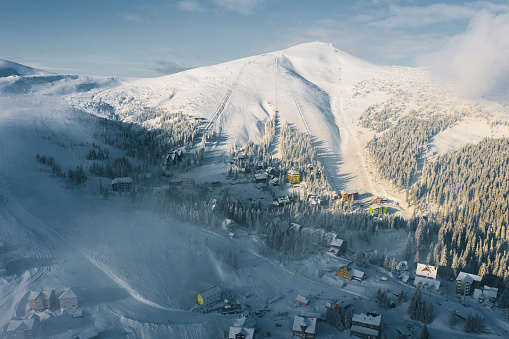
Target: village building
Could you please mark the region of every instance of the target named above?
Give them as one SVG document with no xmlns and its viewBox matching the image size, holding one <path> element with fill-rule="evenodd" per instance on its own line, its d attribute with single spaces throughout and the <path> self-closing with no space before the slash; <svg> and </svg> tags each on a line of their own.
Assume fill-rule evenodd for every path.
<svg viewBox="0 0 509 339">
<path fill-rule="evenodd" d="M 344 191 L 341 192 L 341 197 L 346 201 L 353 200 L 357 200 L 358 198 L 358 192 L 349 193 Z"/>
<path fill-rule="evenodd" d="M 60 306 L 60 308 L 78 308 L 78 293 L 77 293 L 71 288 L 67 288 L 62 294 L 59 298 Z"/>
<path fill-rule="evenodd" d="M 345 253 L 347 249 L 347 241 L 343 240 L 344 239 L 334 238 L 336 239 L 332 240 L 328 254 L 334 256 L 339 256 Z"/>
<path fill-rule="evenodd" d="M 324 236 L 324 246 L 326 247 L 330 247 L 333 240 L 336 239 L 337 235 L 336 233 L 332 232 L 326 232 Z"/>
<path fill-rule="evenodd" d="M 293 335 L 303 338 L 313 338 L 316 334 L 316 326 L 317 318 L 295 315 L 293 326 Z"/>
<path fill-rule="evenodd" d="M 354 314 L 352 318 L 352 326 L 350 330 L 350 335 L 355 336 L 362 338 L 369 339 L 374 339 L 379 337 L 381 326 L 381 315 L 374 313 L 369 313 L 365 314 Z"/>
<path fill-rule="evenodd" d="M 472 295 L 472 294 L 476 288 L 480 288 L 480 283 L 482 279 L 480 276 L 464 272 L 460 272 L 457 277 L 456 280 L 457 281 L 456 292 L 457 294 L 468 295 Z"/>
<path fill-rule="evenodd" d="M 440 281 L 439 281 L 435 279 L 430 279 L 422 277 L 415 277 L 414 281 L 414 285 L 415 287 L 419 287 L 425 289 L 434 290 L 438 290 L 440 286 Z"/>
<path fill-rule="evenodd" d="M 498 288 L 491 287 L 487 286 L 483 287 L 485 288 L 480 289 L 476 288 L 473 293 L 473 298 L 477 300 L 480 303 L 486 302 L 484 301 L 487 300 L 492 303 L 495 303 L 498 296 Z"/>
<path fill-rule="evenodd" d="M 248 318 L 247 316 L 243 316 L 241 317 L 235 321 L 234 325 L 229 328 L 229 334 L 228 338 L 231 339 L 253 339 L 255 333 L 254 324 L 248 324 Z"/>
<path fill-rule="evenodd" d="M 221 298 L 221 290 L 216 286 L 215 286 L 203 291 L 198 294 L 197 293 L 197 298 L 198 304 L 204 307 L 209 307 L 219 302 Z"/>
<path fill-rule="evenodd" d="M 433 266 L 426 264 L 422 264 L 418 263 L 417 266 L 416 271 L 416 275 L 419 276 L 432 279 L 436 279 L 438 268 L 437 266 Z"/>
<path fill-rule="evenodd" d="M 297 301 L 300 305 L 304 306 L 308 306 L 309 302 L 310 301 L 306 298 L 300 295 L 299 294 L 296 298 Z"/>
<path fill-rule="evenodd" d="M 266 173 L 256 173 L 258 174 L 254 174 L 254 178 L 253 178 L 255 183 L 267 183 L 267 179 L 268 177 Z"/>
<path fill-rule="evenodd" d="M 291 169 L 287 171 L 287 177 L 288 181 L 290 184 L 299 183 L 300 179 L 299 171 L 294 169 Z"/>
<path fill-rule="evenodd" d="M 14 319 L 9 321 L 6 332 L 7 332 L 7 339 L 32 339 L 36 338 L 37 334 L 36 330 L 40 321 L 36 318 L 31 318 L 29 319 Z"/>
<path fill-rule="evenodd" d="M 379 215 L 388 213 L 387 207 L 385 205 L 379 204 L 374 204 L 369 207 L 369 212 L 375 214 Z"/>
<path fill-rule="evenodd" d="M 408 262 L 406 261 L 401 261 L 397 263 L 395 269 L 396 267 L 396 271 L 400 272 L 404 272 L 409 270 Z"/>
<path fill-rule="evenodd" d="M 113 179 L 111 183 L 112 189 L 115 192 L 130 192 L 132 187 L 133 182 L 132 178 L 128 177 L 120 177 L 122 178 L 117 178 Z"/>
<path fill-rule="evenodd" d="M 54 305 L 55 301 L 55 290 L 42 290 L 38 291 L 31 291 L 28 298 L 30 309 L 40 312 L 46 309 L 50 309 Z"/>
</svg>

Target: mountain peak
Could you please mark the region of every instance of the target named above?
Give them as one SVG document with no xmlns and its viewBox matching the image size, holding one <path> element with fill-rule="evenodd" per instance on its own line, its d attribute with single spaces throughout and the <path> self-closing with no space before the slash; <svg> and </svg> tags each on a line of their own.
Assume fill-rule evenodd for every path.
<svg viewBox="0 0 509 339">
<path fill-rule="evenodd" d="M 42 75 L 49 74 L 41 70 L 10 61 L 2 59 L 0 59 L 0 78 L 12 76 Z"/>
</svg>

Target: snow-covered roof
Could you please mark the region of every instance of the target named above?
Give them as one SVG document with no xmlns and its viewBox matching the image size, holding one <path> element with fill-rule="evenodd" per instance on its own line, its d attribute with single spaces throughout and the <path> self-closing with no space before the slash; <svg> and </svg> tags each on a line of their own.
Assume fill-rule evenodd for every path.
<svg viewBox="0 0 509 339">
<path fill-rule="evenodd" d="M 406 283 L 409 279 L 410 277 L 408 273 L 404 273 L 400 275 L 400 279 L 404 282 Z"/>
<path fill-rule="evenodd" d="M 250 339 L 254 338 L 254 332 L 255 332 L 254 328 L 247 328 L 231 326 L 229 330 L 229 338 L 235 339 L 237 334 L 243 334 L 245 337 L 245 339 Z"/>
<path fill-rule="evenodd" d="M 36 319 L 24 319 L 20 320 L 11 320 L 8 325 L 7 332 L 11 332 L 19 330 L 23 331 L 26 330 L 32 330 L 34 326 L 35 320 Z"/>
<path fill-rule="evenodd" d="M 380 326 L 381 322 L 381 315 L 375 316 L 368 315 L 363 313 L 359 314 L 354 314 L 352 318 L 352 321 L 371 325 Z"/>
<path fill-rule="evenodd" d="M 211 296 L 217 294 L 221 292 L 221 291 L 218 286 L 214 286 L 200 293 L 201 297 L 204 299 L 206 299 Z"/>
<path fill-rule="evenodd" d="M 486 286 L 484 286 L 484 290 L 483 294 L 489 298 L 493 298 L 496 299 L 498 295 L 498 288 Z"/>
<path fill-rule="evenodd" d="M 482 290 L 476 288 L 475 290 L 474 288 L 473 298 L 475 299 L 479 299 L 479 298 L 484 296 Z"/>
<path fill-rule="evenodd" d="M 112 180 L 111 184 L 122 183 L 131 183 L 134 181 L 129 177 L 123 177 L 119 178 L 116 178 Z"/>
<path fill-rule="evenodd" d="M 78 294 L 71 288 L 67 288 L 62 294 L 59 298 L 60 299 L 64 299 L 77 298 L 78 296 Z"/>
<path fill-rule="evenodd" d="M 414 284 L 416 287 L 420 285 L 424 287 L 428 286 L 429 287 L 433 286 L 435 290 L 436 289 L 439 289 L 440 285 L 440 281 L 435 279 L 430 279 L 422 277 L 415 277 Z"/>
<path fill-rule="evenodd" d="M 366 334 L 371 336 L 378 337 L 379 333 L 379 331 L 377 330 L 365 327 L 355 325 L 351 327 L 350 332 L 357 332 Z"/>
<path fill-rule="evenodd" d="M 350 275 L 355 278 L 363 279 L 365 274 L 364 272 L 354 269 L 351 269 L 349 272 Z"/>
<path fill-rule="evenodd" d="M 437 273 L 437 266 L 432 266 L 427 264 L 423 264 L 417 263 L 416 275 L 429 278 L 436 279 Z"/>
<path fill-rule="evenodd" d="M 331 243 L 331 247 L 341 247 L 343 244 L 344 240 L 339 238 L 334 238 L 336 239 L 333 239 Z"/>
<path fill-rule="evenodd" d="M 472 281 L 479 281 L 479 282 L 483 279 L 480 276 L 464 272 L 460 272 L 457 277 L 456 280 L 463 280 L 471 284 L 474 282 Z"/>
<path fill-rule="evenodd" d="M 294 169 L 291 169 L 287 171 L 287 174 L 291 176 L 297 176 L 299 175 L 299 171 Z"/>
<path fill-rule="evenodd" d="M 54 291 L 52 290 L 42 290 L 38 291 L 31 291 L 29 295 L 28 300 L 43 299 L 50 299 L 51 295 L 51 293 Z"/>
<path fill-rule="evenodd" d="M 296 298 L 297 301 L 304 304 L 308 304 L 309 303 L 308 299 L 300 295 L 299 294 Z"/>
<path fill-rule="evenodd" d="M 293 326 L 293 331 L 297 331 L 306 333 L 313 334 L 315 333 L 316 327 L 317 318 L 309 318 L 297 315 L 295 315 Z"/>
</svg>

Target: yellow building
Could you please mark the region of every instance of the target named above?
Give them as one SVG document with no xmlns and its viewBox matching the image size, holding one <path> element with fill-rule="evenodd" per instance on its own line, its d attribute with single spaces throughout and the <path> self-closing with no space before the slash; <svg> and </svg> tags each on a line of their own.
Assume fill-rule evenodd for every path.
<svg viewBox="0 0 509 339">
<path fill-rule="evenodd" d="M 198 294 L 197 295 L 197 301 L 199 305 L 206 307 L 208 307 L 220 301 L 221 291 L 217 286 L 214 286 Z"/>
<path fill-rule="evenodd" d="M 298 183 L 300 180 L 299 171 L 294 169 L 291 169 L 287 171 L 287 176 L 288 182 L 292 184 L 294 183 Z"/>
</svg>

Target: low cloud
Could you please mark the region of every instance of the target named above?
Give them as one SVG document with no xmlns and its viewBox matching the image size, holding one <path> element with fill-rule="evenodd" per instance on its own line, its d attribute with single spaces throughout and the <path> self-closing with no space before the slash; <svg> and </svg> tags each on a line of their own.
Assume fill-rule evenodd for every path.
<svg viewBox="0 0 509 339">
<path fill-rule="evenodd" d="M 264 1 L 262 0 L 212 0 L 215 4 L 227 10 L 234 11 L 244 15 L 251 14 L 255 7 Z"/>
<path fill-rule="evenodd" d="M 156 71 L 164 75 L 167 75 L 176 73 L 188 70 L 193 68 L 185 67 L 184 67 L 180 64 L 176 62 L 170 61 L 157 61 L 157 66 L 153 68 Z"/>
<path fill-rule="evenodd" d="M 470 20 L 467 31 L 450 39 L 447 47 L 443 50 L 429 54 L 419 59 L 419 63 L 438 75 L 445 76 L 456 82 L 459 88 L 464 94 L 475 97 L 489 94 L 493 91 L 499 91 L 501 86 L 507 86 L 507 79 L 509 75 L 509 12 L 495 14 L 487 10 L 482 10 Z"/>
<path fill-rule="evenodd" d="M 205 10 L 198 2 L 189 0 L 190 1 L 187 0 L 183 1 L 179 1 L 178 4 L 179 9 L 190 12 L 196 12 L 194 13 L 200 12 L 204 12 Z"/>
<path fill-rule="evenodd" d="M 121 13 L 120 16 L 126 20 L 132 22 L 141 22 L 143 21 L 142 18 L 138 15 L 137 14 Z"/>
</svg>

